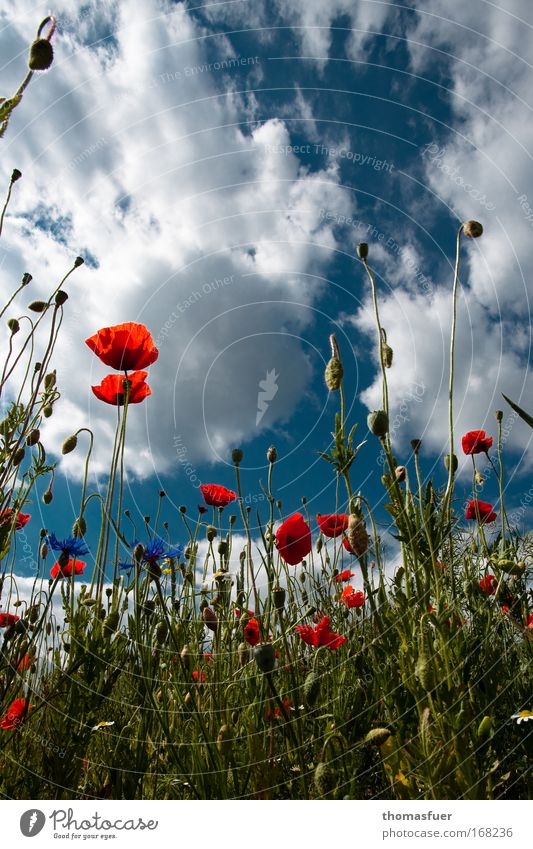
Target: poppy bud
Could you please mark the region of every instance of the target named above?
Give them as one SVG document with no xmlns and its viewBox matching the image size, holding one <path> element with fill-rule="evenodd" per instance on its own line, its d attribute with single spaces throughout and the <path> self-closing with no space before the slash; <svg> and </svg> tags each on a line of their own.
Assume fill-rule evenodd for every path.
<svg viewBox="0 0 533 849">
<path fill-rule="evenodd" d="M 370 431 L 376 436 L 381 439 L 385 437 L 389 428 L 389 422 L 387 414 L 382 410 L 378 411 L 374 411 L 368 414 L 367 419 L 367 424 Z"/>
<path fill-rule="evenodd" d="M 369 539 L 363 519 L 352 513 L 349 518 L 346 534 L 351 550 L 356 557 L 361 557 L 367 552 L 369 545 Z"/>
<path fill-rule="evenodd" d="M 71 452 L 76 448 L 77 444 L 77 435 L 71 435 L 63 442 L 62 449 L 62 454 L 65 455 Z"/>
<path fill-rule="evenodd" d="M 406 480 L 406 472 L 407 471 L 405 466 L 400 465 L 396 467 L 395 472 L 395 474 L 396 480 L 400 483 Z"/>
<path fill-rule="evenodd" d="M 335 391 L 340 388 L 344 374 L 342 365 L 340 359 L 332 356 L 327 365 L 325 371 L 325 381 L 327 388 L 331 391 Z"/>
<path fill-rule="evenodd" d="M 34 446 L 39 442 L 40 438 L 40 433 L 39 429 L 33 429 L 28 435 L 26 439 L 26 444 L 29 446 Z"/>
<path fill-rule="evenodd" d="M 466 236 L 470 238 L 477 238 L 481 236 L 483 232 L 483 226 L 478 222 L 474 220 L 468 220 L 462 225 L 463 231 Z"/>
<path fill-rule="evenodd" d="M 156 631 L 156 641 L 158 645 L 162 645 L 165 641 L 167 637 L 168 633 L 168 626 L 166 620 L 162 620 L 158 625 Z"/>
<path fill-rule="evenodd" d="M 236 520 L 236 515 L 230 515 L 229 518 L 229 525 L 232 526 L 235 524 Z"/>
<path fill-rule="evenodd" d="M 495 416 L 497 421 L 500 422 L 503 420 L 503 411 L 499 410 L 496 410 L 495 412 Z"/>
<path fill-rule="evenodd" d="M 211 542 L 216 536 L 217 534 L 216 526 L 210 525 L 206 527 L 206 532 L 207 540 Z"/>
<path fill-rule="evenodd" d="M 420 449 L 423 442 L 419 439 L 413 439 L 410 443 L 414 453 L 418 455 Z"/>
<path fill-rule="evenodd" d="M 389 345 L 385 343 L 386 344 L 382 344 L 382 355 L 384 366 L 387 368 L 391 368 L 393 360 L 393 349 Z"/>
<path fill-rule="evenodd" d="M 42 38 L 38 38 L 31 44 L 28 62 L 28 65 L 31 71 L 43 71 L 48 69 L 52 64 L 54 55 L 51 43 L 46 39 Z"/>
<path fill-rule="evenodd" d="M 357 247 L 358 255 L 361 260 L 365 260 L 368 256 L 368 244 L 366 243 L 360 243 Z"/>
<path fill-rule="evenodd" d="M 312 708 L 315 704 L 320 691 L 320 679 L 315 671 L 311 671 L 307 676 L 304 683 L 303 690 L 304 701 L 307 707 Z"/>
<path fill-rule="evenodd" d="M 21 283 L 22 287 L 28 285 L 31 281 L 33 279 L 31 274 L 27 272 L 25 272 L 22 277 Z"/>
<path fill-rule="evenodd" d="M 33 605 L 29 610 L 29 619 L 30 623 L 35 624 L 37 621 L 39 617 L 39 613 L 40 609 L 38 605 Z"/>
<path fill-rule="evenodd" d="M 484 740 L 490 736 L 493 726 L 493 719 L 489 716 L 484 716 L 479 725 L 477 731 L 477 736 L 480 740 Z"/>
<path fill-rule="evenodd" d="M 216 632 L 218 628 L 218 620 L 216 615 L 212 609 L 208 605 L 202 609 L 202 618 L 204 623 L 209 630 Z"/>
<path fill-rule="evenodd" d="M 74 262 L 74 266 L 75 268 L 79 267 L 84 264 L 85 261 L 84 260 L 81 256 L 77 256 Z"/>
<path fill-rule="evenodd" d="M 237 448 L 232 450 L 232 462 L 237 466 L 239 465 L 243 458 L 243 451 L 239 448 Z"/>
<path fill-rule="evenodd" d="M 265 643 L 256 646 L 254 650 L 254 658 L 260 671 L 266 674 L 272 672 L 275 667 L 275 651 L 274 646 L 270 643 Z"/>
<path fill-rule="evenodd" d="M 189 648 L 187 644 L 185 644 L 182 649 L 180 653 L 181 660 L 184 667 L 188 670 L 190 667 L 190 655 Z"/>
<path fill-rule="evenodd" d="M 56 371 L 54 370 L 46 375 L 44 381 L 44 387 L 47 391 L 51 389 L 55 386 L 56 380 Z"/>
<path fill-rule="evenodd" d="M 267 451 L 267 458 L 268 462 L 272 464 L 276 462 L 277 458 L 277 451 L 275 447 L 276 446 L 270 446 Z"/>
<path fill-rule="evenodd" d="M 75 538 L 82 538 L 85 534 L 87 530 L 87 525 L 85 520 L 83 516 L 79 516 L 75 521 L 72 528 L 72 533 Z"/>
<path fill-rule="evenodd" d="M 381 746 L 388 740 L 391 735 L 391 733 L 388 729 L 384 728 L 377 728 L 371 730 L 366 734 L 365 738 L 365 742 L 372 745 Z"/>
<path fill-rule="evenodd" d="M 452 456 L 452 468 L 453 472 L 457 471 L 458 465 L 458 461 L 457 457 L 454 453 Z M 447 471 L 451 470 L 450 469 L 450 455 L 445 455 L 444 460 L 444 464 Z"/>
<path fill-rule="evenodd" d="M 43 544 L 41 547 L 40 553 L 43 560 L 46 559 L 48 552 L 49 549 L 48 548 L 47 544 Z"/>
<path fill-rule="evenodd" d="M 12 172 L 11 179 L 11 183 L 13 183 L 17 181 L 22 177 L 22 173 L 19 169 L 15 168 Z"/>
<path fill-rule="evenodd" d="M 139 543 L 135 546 L 133 554 L 134 559 L 137 563 L 141 562 L 144 556 L 145 549 L 143 545 Z"/>
<path fill-rule="evenodd" d="M 11 332 L 12 335 L 16 334 L 19 331 L 20 327 L 19 323 L 17 319 L 12 318 L 8 320 L 7 324 L 8 328 Z"/>
<path fill-rule="evenodd" d="M 516 562 L 511 559 L 504 558 L 497 560 L 495 565 L 502 571 L 507 574 L 515 576 L 519 576 L 523 574 L 527 567 L 525 562 L 523 561 Z"/>
<path fill-rule="evenodd" d="M 56 294 L 54 299 L 57 306 L 62 306 L 68 299 L 68 295 L 65 291 L 61 290 L 59 290 Z"/>
<path fill-rule="evenodd" d="M 218 553 L 223 556 L 227 554 L 228 552 L 228 543 L 225 541 L 220 541 L 218 545 Z"/>
<path fill-rule="evenodd" d="M 186 506 L 182 505 L 180 505 L 179 508 L 179 512 L 184 515 L 186 514 Z"/>
<path fill-rule="evenodd" d="M 106 617 L 103 624 L 104 634 L 110 637 L 117 629 L 120 620 L 120 616 L 118 611 L 111 611 Z"/>
<path fill-rule="evenodd" d="M 25 449 L 21 446 L 14 452 L 12 460 L 14 466 L 18 466 L 24 458 L 25 454 Z"/>
<path fill-rule="evenodd" d="M 245 642 L 241 642 L 238 647 L 237 652 L 238 659 L 241 666 L 245 666 L 249 660 L 249 650 L 248 646 Z"/>
<path fill-rule="evenodd" d="M 280 612 L 283 610 L 286 598 L 286 592 L 284 588 L 278 586 L 273 589 L 273 600 L 275 609 Z"/>
<path fill-rule="evenodd" d="M 230 754 L 232 746 L 232 742 L 231 731 L 228 725 L 223 724 L 220 729 L 217 738 L 217 743 L 216 743 L 218 752 L 223 755 L 226 756 Z"/>
<path fill-rule="evenodd" d="M 52 416 L 53 410 L 52 406 L 51 405 L 47 405 L 43 407 L 43 414 L 45 418 L 49 418 Z"/>
<path fill-rule="evenodd" d="M 32 311 L 37 313 L 41 313 L 45 311 L 48 307 L 48 303 L 44 301 L 40 300 L 36 300 L 29 304 L 28 309 Z"/>
<path fill-rule="evenodd" d="M 314 777 L 314 782 L 316 790 L 319 796 L 327 796 L 336 787 L 336 776 L 332 769 L 325 763 L 320 762 L 316 767 Z"/>
</svg>

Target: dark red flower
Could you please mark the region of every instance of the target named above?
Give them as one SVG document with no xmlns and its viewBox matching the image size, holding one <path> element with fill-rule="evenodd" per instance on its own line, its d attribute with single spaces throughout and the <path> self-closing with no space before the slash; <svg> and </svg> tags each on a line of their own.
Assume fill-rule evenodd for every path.
<svg viewBox="0 0 533 849">
<path fill-rule="evenodd" d="M 487 595 L 492 595 L 496 592 L 497 580 L 494 575 L 490 575 L 490 574 L 480 580 L 479 585 L 483 592 Z"/>
<path fill-rule="evenodd" d="M 250 618 L 244 627 L 243 631 L 245 640 L 249 645 L 253 647 L 257 645 L 260 641 L 260 637 L 259 624 L 256 618 Z"/>
<path fill-rule="evenodd" d="M 322 618 L 318 624 L 314 628 L 307 624 L 294 627 L 301 638 L 306 644 L 317 647 L 325 646 L 331 650 L 339 648 L 346 640 L 346 638 L 330 630 L 330 617 L 327 616 Z"/>
<path fill-rule="evenodd" d="M 24 722 L 31 707 L 24 698 L 17 698 L 12 703 L 8 710 L 7 714 L 0 720 L 0 727 L 4 730 L 14 730 Z"/>
<path fill-rule="evenodd" d="M 13 614 L 7 613 L 0 613 L 0 628 L 8 627 L 12 625 L 16 622 L 19 621 L 20 617 Z"/>
<path fill-rule="evenodd" d="M 31 667 L 33 663 L 35 658 L 27 654 L 25 654 L 18 664 L 17 669 L 20 672 L 24 671 Z"/>
<path fill-rule="evenodd" d="M 85 562 L 78 560 L 69 559 L 68 564 L 62 567 L 57 562 L 53 567 L 50 573 L 52 578 L 56 578 L 59 574 L 60 577 L 71 577 L 74 569 L 74 574 L 79 575 L 83 574 L 84 568 L 87 566 Z"/>
<path fill-rule="evenodd" d="M 470 455 L 481 453 L 487 453 L 493 442 L 492 437 L 487 437 L 485 430 L 477 430 L 466 433 L 462 438 L 462 447 L 465 454 Z"/>
<path fill-rule="evenodd" d="M 110 374 L 103 379 L 100 385 L 91 387 L 94 394 L 98 399 L 112 405 L 124 406 L 125 392 L 123 384 L 125 380 L 124 375 L 118 374 Z M 149 386 L 145 381 L 148 374 L 146 371 L 136 371 L 128 374 L 128 379 L 131 383 L 129 394 L 128 404 L 133 404 L 142 402 L 145 398 L 152 394 Z"/>
<path fill-rule="evenodd" d="M 341 595 L 341 603 L 345 604 L 349 609 L 358 608 L 364 605 L 365 601 L 364 593 L 360 591 L 355 591 L 353 587 L 349 586 L 344 589 Z"/>
<path fill-rule="evenodd" d="M 349 569 L 343 571 L 335 576 L 335 580 L 338 582 L 346 582 L 350 580 L 351 578 L 355 576 L 355 573 L 352 573 Z"/>
<path fill-rule="evenodd" d="M 529 629 L 533 629 L 533 612 L 530 614 L 526 623 L 526 627 Z"/>
<path fill-rule="evenodd" d="M 200 486 L 201 491 L 206 504 L 219 508 L 224 508 L 237 498 L 237 494 L 231 490 L 221 485 L 211 484 L 205 484 Z"/>
<path fill-rule="evenodd" d="M 20 530 L 27 524 L 31 517 L 31 515 L 18 512 L 14 527 L 16 531 Z M 0 526 L 5 524 L 9 524 L 12 520 L 12 511 L 10 507 L 0 513 Z"/>
<path fill-rule="evenodd" d="M 467 506 L 465 516 L 467 520 L 476 520 L 479 512 L 479 520 L 481 524 L 493 523 L 497 519 L 497 514 L 493 510 L 493 506 L 489 503 L 476 500 L 470 500 Z"/>
<path fill-rule="evenodd" d="M 278 719 L 283 718 L 283 714 L 280 708 L 276 705 L 273 709 L 269 707 L 266 712 L 266 719 L 270 721 Z M 283 706 L 286 714 L 288 714 L 292 706 L 292 700 L 287 696 L 285 696 L 282 701 Z"/>
<path fill-rule="evenodd" d="M 131 322 L 101 329 L 85 341 L 88 346 L 104 364 L 118 371 L 127 372 L 142 369 L 147 367 L 158 359 L 158 351 L 148 330 L 144 325 Z"/>
<path fill-rule="evenodd" d="M 192 677 L 195 682 L 201 684 L 205 683 L 206 679 L 206 674 L 202 671 L 194 670 L 192 673 Z"/>
<path fill-rule="evenodd" d="M 300 513 L 295 513 L 283 522 L 276 532 L 275 543 L 278 551 L 283 560 L 290 565 L 296 565 L 302 561 L 309 553 L 312 545 L 311 530 Z"/>
<path fill-rule="evenodd" d="M 346 530 L 348 526 L 349 516 L 345 514 L 333 514 L 325 515 L 317 514 L 317 523 L 322 533 L 329 538 L 333 538 L 338 536 Z"/>
</svg>

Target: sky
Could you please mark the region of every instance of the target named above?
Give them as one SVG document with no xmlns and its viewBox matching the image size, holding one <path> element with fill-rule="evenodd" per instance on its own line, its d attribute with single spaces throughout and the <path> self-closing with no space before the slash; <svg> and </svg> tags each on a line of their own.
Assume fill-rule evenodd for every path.
<svg viewBox="0 0 533 849">
<path fill-rule="evenodd" d="M 531 431 L 511 414 L 502 392 L 532 411 L 530 296 L 532 272 L 533 191 L 531 97 L 533 9 L 528 0 L 391 2 L 376 0 L 235 0 L 211 3 L 117 0 L 57 1 L 53 67 L 33 79 L 2 140 L 0 184 L 6 186 L 14 166 L 23 172 L 10 206 L 0 249 L 0 286 L 5 297 L 26 270 L 33 274 L 31 289 L 16 305 L 21 311 L 30 299 L 47 297 L 78 254 L 86 263 L 69 281 L 63 333 L 55 358 L 62 401 L 41 432 L 48 452 L 61 460 L 52 504 L 45 508 L 36 492 L 30 510 L 39 524 L 66 536 L 77 512 L 85 450 L 60 458 L 60 444 L 77 428 L 90 426 L 96 438 L 89 485 L 102 488 L 109 466 L 116 413 L 90 392 L 107 372 L 83 342 L 100 327 L 130 321 L 145 323 L 161 352 L 149 375 L 152 397 L 129 412 L 126 503 L 136 517 L 155 514 L 160 489 L 167 493 L 161 513 L 179 538 L 178 504 L 195 514 L 200 483 L 235 484 L 230 451 L 241 446 L 244 502 L 264 509 L 267 446 L 276 445 L 275 489 L 286 515 L 299 509 L 304 495 L 311 514 L 335 512 L 335 481 L 318 452 L 327 450 L 339 397 L 326 391 L 323 378 L 330 332 L 337 335 L 344 363 L 349 418 L 364 444 L 353 467 L 353 483 L 375 505 L 385 543 L 389 540 L 381 483 L 382 461 L 377 440 L 367 433 L 367 412 L 380 407 L 381 387 L 371 293 L 355 247 L 365 240 L 378 283 L 381 318 L 395 356 L 389 378 L 393 448 L 399 463 L 412 463 L 410 439 L 421 438 L 423 472 L 442 485 L 447 437 L 448 354 L 455 241 L 459 223 L 474 218 L 484 225 L 483 237 L 463 244 L 458 317 L 455 438 L 480 427 L 496 437 L 495 409 L 503 409 L 508 508 L 523 528 L 531 520 Z M 27 48 L 50 6 L 24 0 L 4 0 L 0 17 L 1 91 L 11 94 L 25 75 Z M 461 456 L 458 503 L 468 495 L 471 466 Z M 480 498 L 496 503 L 498 486 L 489 474 Z M 32 568 L 20 559 L 18 573 L 29 576 Z M 87 538 L 93 539 L 97 517 L 93 515 Z"/>
</svg>

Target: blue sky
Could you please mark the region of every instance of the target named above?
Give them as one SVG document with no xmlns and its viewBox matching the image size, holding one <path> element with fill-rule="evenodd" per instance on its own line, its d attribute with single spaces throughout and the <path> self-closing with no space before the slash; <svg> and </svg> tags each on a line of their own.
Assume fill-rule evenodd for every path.
<svg viewBox="0 0 533 849">
<path fill-rule="evenodd" d="M 471 217 L 483 222 L 485 234 L 464 246 L 457 358 L 456 440 L 468 429 L 484 428 L 495 437 L 494 409 L 504 409 L 510 507 L 528 524 L 531 453 L 528 428 L 509 418 L 502 391 L 531 409 L 529 296 L 533 266 L 530 250 L 533 200 L 531 78 L 533 13 L 527 0 L 457 2 L 391 3 L 306 0 L 184 4 L 161 0 L 77 3 L 61 0 L 53 10 L 59 21 L 53 68 L 33 81 L 6 134 L 0 166 L 4 186 L 14 166 L 24 172 L 6 222 L 6 240 L 0 255 L 0 282 L 5 293 L 25 269 L 33 272 L 32 297 L 44 296 L 78 253 L 89 260 L 70 283 L 64 337 L 56 356 L 62 410 L 43 429 L 45 443 L 52 452 L 73 429 L 89 424 L 97 440 L 91 483 L 102 486 L 109 460 L 114 412 L 94 399 L 89 387 L 107 373 L 82 342 L 100 327 L 129 320 L 146 323 L 159 345 L 160 358 L 149 370 L 153 396 L 130 415 L 128 504 L 137 515 L 154 515 L 160 488 L 167 492 L 163 513 L 180 536 L 175 507 L 182 503 L 195 512 L 199 481 L 233 485 L 230 449 L 244 447 L 243 489 L 253 504 L 262 497 L 258 479 L 266 479 L 266 447 L 277 445 L 276 484 L 285 514 L 298 509 L 305 494 L 311 513 L 334 511 L 334 480 L 316 452 L 327 449 L 337 398 L 328 398 L 322 379 L 330 332 L 337 333 L 345 364 L 350 420 L 358 423 L 358 439 L 367 438 L 366 412 L 379 406 L 380 390 L 370 292 L 354 246 L 366 240 L 379 282 L 382 318 L 395 358 L 389 376 L 395 452 L 400 462 L 409 462 L 411 438 L 423 438 L 423 471 L 443 481 L 452 257 L 458 223 Z M 0 17 L 3 89 L 14 90 L 23 74 L 27 45 L 48 7 L 8 0 Z M 47 509 L 36 500 L 30 509 L 44 526 L 66 534 L 74 517 L 84 456 L 81 450 L 65 458 L 53 504 Z M 370 437 L 354 465 L 353 482 L 376 505 L 386 538 L 377 441 Z M 272 398 L 258 424 L 258 396 L 266 379 Z M 495 502 L 498 488 L 488 479 L 481 498 Z M 469 473 L 459 483 L 467 495 Z"/>
</svg>

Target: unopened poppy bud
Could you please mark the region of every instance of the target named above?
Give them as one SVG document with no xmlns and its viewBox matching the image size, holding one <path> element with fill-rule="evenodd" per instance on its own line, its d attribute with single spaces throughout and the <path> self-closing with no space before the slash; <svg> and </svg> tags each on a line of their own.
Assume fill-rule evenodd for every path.
<svg viewBox="0 0 533 849">
<path fill-rule="evenodd" d="M 37 38 L 31 45 L 28 61 L 28 65 L 31 71 L 43 71 L 48 69 L 52 64 L 54 56 L 53 48 L 49 40 L 44 38 Z"/>
<path fill-rule="evenodd" d="M 359 243 L 357 247 L 358 254 L 360 259 L 365 260 L 368 256 L 368 244 L 366 243 Z"/>
<path fill-rule="evenodd" d="M 77 256 L 74 262 L 74 267 L 79 267 L 84 264 L 85 261 L 84 260 L 81 256 Z"/>
<path fill-rule="evenodd" d="M 388 432 L 389 426 L 389 422 L 388 417 L 385 411 L 380 410 L 378 411 L 374 411 L 368 414 L 367 419 L 367 424 L 370 431 L 376 436 L 382 440 Z"/>
<path fill-rule="evenodd" d="M 187 670 L 190 668 L 190 653 L 189 648 L 187 644 L 185 644 L 182 649 L 180 653 L 180 657 L 183 665 Z"/>
<path fill-rule="evenodd" d="M 217 535 L 217 531 L 215 526 L 211 525 L 207 525 L 206 532 L 207 540 L 211 542 Z"/>
<path fill-rule="evenodd" d="M 62 306 L 68 299 L 68 293 L 62 290 L 60 290 L 56 293 L 54 301 L 57 306 Z"/>
<path fill-rule="evenodd" d="M 273 589 L 273 599 L 275 610 L 282 611 L 284 607 L 286 598 L 286 592 L 284 588 L 278 586 Z"/>
<path fill-rule="evenodd" d="M 25 454 L 25 448 L 21 446 L 14 452 L 12 460 L 14 466 L 18 466 L 24 458 Z"/>
<path fill-rule="evenodd" d="M 483 740 L 487 739 L 490 735 L 493 727 L 493 719 L 489 716 L 484 716 L 480 723 L 478 727 L 477 732 L 478 739 Z"/>
<path fill-rule="evenodd" d="M 249 660 L 249 650 L 248 646 L 245 642 L 241 642 L 238 647 L 237 652 L 239 662 L 241 666 L 245 666 Z"/>
<path fill-rule="evenodd" d="M 43 414 L 45 418 L 49 418 L 51 417 L 53 412 L 53 408 L 52 405 L 45 405 L 43 408 Z"/>
<path fill-rule="evenodd" d="M 233 514 L 229 516 L 229 525 L 232 526 L 235 524 L 237 516 Z"/>
<path fill-rule="evenodd" d="M 158 625 L 156 629 L 156 641 L 158 645 L 163 645 L 167 637 L 168 633 L 168 626 L 166 620 L 162 620 Z"/>
<path fill-rule="evenodd" d="M 44 301 L 40 300 L 35 300 L 29 304 L 28 309 L 32 311 L 37 313 L 41 313 L 45 311 L 48 307 L 48 303 Z"/>
<path fill-rule="evenodd" d="M 202 609 L 202 618 L 204 623 L 209 630 L 216 632 L 218 628 L 218 620 L 216 615 L 212 609 L 208 605 Z"/>
<path fill-rule="evenodd" d="M 19 331 L 20 327 L 18 320 L 14 318 L 12 318 L 8 320 L 7 325 L 12 335 L 16 334 Z"/>
<path fill-rule="evenodd" d="M 453 472 L 457 471 L 458 465 L 458 458 L 454 453 L 452 456 L 452 470 Z M 447 471 L 451 470 L 450 469 L 450 455 L 445 455 L 444 460 L 444 464 Z"/>
<path fill-rule="evenodd" d="M 135 547 L 133 553 L 134 560 L 138 563 L 142 561 L 145 552 L 145 548 L 142 543 L 138 543 Z"/>
<path fill-rule="evenodd" d="M 224 724 L 220 729 L 217 738 L 217 749 L 219 753 L 225 756 L 230 755 L 232 746 L 233 739 L 232 741 L 231 731 L 228 725 Z"/>
<path fill-rule="evenodd" d="M 369 546 L 369 539 L 363 519 L 352 513 L 349 518 L 346 534 L 350 548 L 354 555 L 361 558 L 367 551 Z"/>
<path fill-rule="evenodd" d="M 462 225 L 463 231 L 466 236 L 470 238 L 477 238 L 481 236 L 483 232 L 483 226 L 478 222 L 474 220 L 468 220 Z"/>
<path fill-rule="evenodd" d="M 335 789 L 336 783 L 336 778 L 335 774 L 328 764 L 321 762 L 316 767 L 314 775 L 314 782 L 317 793 L 320 797 L 326 796 Z"/>
<path fill-rule="evenodd" d="M 418 454 L 422 445 L 422 441 L 419 439 L 413 439 L 410 444 L 413 451 L 416 455 Z"/>
<path fill-rule="evenodd" d="M 22 287 L 28 285 L 31 281 L 33 279 L 31 274 L 27 272 L 25 272 L 22 277 L 21 283 Z"/>
<path fill-rule="evenodd" d="M 243 451 L 239 448 L 235 448 L 232 452 L 232 462 L 237 466 L 240 464 L 243 458 Z"/>
<path fill-rule="evenodd" d="M 13 183 L 17 181 L 22 177 L 22 173 L 19 169 L 15 168 L 12 172 L 11 179 L 11 183 Z"/>
<path fill-rule="evenodd" d="M 384 744 L 389 738 L 391 736 L 391 732 L 385 728 L 377 728 L 371 730 L 366 734 L 365 738 L 365 742 L 372 745 L 380 746 Z"/>
<path fill-rule="evenodd" d="M 48 546 L 46 543 L 41 546 L 40 553 L 43 560 L 47 558 L 48 552 Z"/>
<path fill-rule="evenodd" d="M 219 542 L 218 547 L 218 553 L 223 556 L 227 554 L 228 552 L 228 543 L 223 540 Z"/>
<path fill-rule="evenodd" d="M 111 636 L 117 629 L 120 620 L 120 616 L 118 611 L 111 611 L 106 617 L 103 624 L 104 634 Z"/>
<path fill-rule="evenodd" d="M 80 515 L 75 521 L 72 528 L 72 533 L 75 538 L 82 538 L 85 534 L 87 530 L 87 525 L 84 517 Z"/>
<path fill-rule="evenodd" d="M 405 481 L 407 471 L 405 466 L 400 465 L 396 467 L 395 472 L 396 481 L 401 482 Z"/>
<path fill-rule="evenodd" d="M 341 385 L 344 373 L 342 364 L 338 358 L 332 356 L 327 365 L 325 371 L 325 381 L 327 388 L 331 391 L 335 391 L 339 389 Z"/>
<path fill-rule="evenodd" d="M 267 451 L 267 459 L 269 463 L 275 463 L 277 459 L 277 450 L 275 446 L 270 446 Z"/>
<path fill-rule="evenodd" d="M 316 702 L 320 692 L 320 680 L 319 675 L 314 671 L 308 672 L 308 674 L 304 682 L 303 690 L 304 702 L 308 708 L 312 708 Z"/>
<path fill-rule="evenodd" d="M 501 410 L 496 410 L 495 413 L 496 419 L 499 423 L 500 422 L 503 420 L 503 411 Z"/>
<path fill-rule="evenodd" d="M 386 343 L 382 345 L 382 353 L 383 363 L 386 368 L 391 368 L 393 360 L 393 349 Z"/>
<path fill-rule="evenodd" d="M 64 440 L 62 447 L 62 454 L 65 455 L 71 452 L 76 448 L 77 444 L 77 436 L 74 434 Z"/>
<path fill-rule="evenodd" d="M 39 429 L 33 429 L 28 435 L 26 439 L 26 444 L 29 446 L 33 446 L 37 444 L 40 440 L 40 433 Z"/>
<path fill-rule="evenodd" d="M 274 646 L 270 643 L 265 643 L 256 646 L 254 650 L 254 658 L 260 671 L 266 674 L 274 671 L 276 659 Z"/>
<path fill-rule="evenodd" d="M 56 380 L 56 371 L 54 370 L 46 375 L 44 379 L 44 386 L 45 390 L 50 390 L 55 386 Z"/>
</svg>

